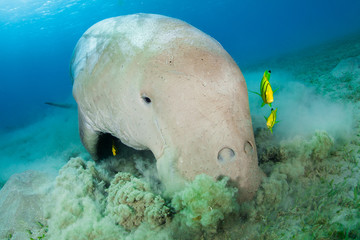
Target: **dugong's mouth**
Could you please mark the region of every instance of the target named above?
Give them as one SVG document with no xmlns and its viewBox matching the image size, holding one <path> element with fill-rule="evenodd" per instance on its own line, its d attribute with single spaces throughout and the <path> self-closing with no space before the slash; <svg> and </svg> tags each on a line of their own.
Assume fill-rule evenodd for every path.
<svg viewBox="0 0 360 240">
<path fill-rule="evenodd" d="M 96 144 L 96 159 L 101 160 L 99 161 L 106 159 L 110 157 L 125 158 L 127 159 L 135 154 L 139 154 L 144 157 L 148 158 L 155 159 L 155 158 L 153 154 L 150 150 L 137 150 L 122 143 L 119 139 L 108 133 L 100 133 Z"/>
</svg>

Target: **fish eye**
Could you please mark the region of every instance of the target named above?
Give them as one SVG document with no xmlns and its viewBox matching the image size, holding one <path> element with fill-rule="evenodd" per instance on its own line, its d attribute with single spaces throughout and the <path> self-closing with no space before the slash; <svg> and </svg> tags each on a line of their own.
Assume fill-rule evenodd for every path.
<svg viewBox="0 0 360 240">
<path fill-rule="evenodd" d="M 148 96 L 144 95 L 142 95 L 142 97 L 143 101 L 147 104 L 150 104 L 152 101 Z"/>
</svg>

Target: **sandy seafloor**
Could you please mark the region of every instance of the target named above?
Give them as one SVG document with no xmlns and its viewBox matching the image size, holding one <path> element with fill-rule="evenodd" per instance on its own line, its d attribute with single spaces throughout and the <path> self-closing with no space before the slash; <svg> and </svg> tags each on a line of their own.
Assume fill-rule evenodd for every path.
<svg viewBox="0 0 360 240">
<path fill-rule="evenodd" d="M 205 176 L 200 176 L 182 191 L 172 196 L 165 195 L 156 177 L 154 161 L 148 159 L 148 155 L 132 152 L 117 159 L 109 159 L 99 164 L 94 164 L 82 146 L 78 134 L 76 109 L 53 109 L 40 121 L 26 127 L 0 134 L 0 180 L 2 186 L 11 175 L 30 169 L 42 172 L 30 172 L 10 178 L 21 179 L 26 175 L 30 180 L 23 185 L 29 187 L 21 192 L 21 187 L 5 184 L 0 193 L 0 239 L 360 239 L 360 35 L 314 47 L 281 57 L 271 59 L 252 66 L 240 66 L 247 82 L 249 90 L 257 91 L 264 70 L 272 69 L 271 81 L 273 89 L 280 88 L 275 93 L 273 107 L 278 109 L 278 121 L 272 135 L 265 127 L 264 115 L 268 115 L 271 109 L 267 106 L 261 107 L 261 98 L 249 92 L 250 105 L 260 165 L 266 175 L 253 201 L 239 205 L 234 201 L 234 189 L 226 185 L 226 179 L 216 182 Z M 5 190 L 8 197 L 12 191 L 17 201 L 4 201 Z M 15 209 L 16 203 L 22 196 L 25 200 L 22 207 Z M 36 214 L 30 209 L 37 209 L 41 211 Z"/>
</svg>

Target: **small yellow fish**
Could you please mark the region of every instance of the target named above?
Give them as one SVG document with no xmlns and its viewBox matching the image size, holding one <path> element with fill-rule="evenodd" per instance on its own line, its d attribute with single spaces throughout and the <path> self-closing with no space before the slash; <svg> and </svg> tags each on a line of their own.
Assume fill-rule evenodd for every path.
<svg viewBox="0 0 360 240">
<path fill-rule="evenodd" d="M 263 102 L 261 107 L 262 107 L 266 104 L 270 104 L 269 105 L 271 108 L 271 103 L 274 101 L 273 94 L 274 93 L 271 86 L 270 81 L 269 83 L 270 78 L 271 70 L 269 70 L 264 72 L 263 77 L 260 84 L 260 93 L 255 92 L 251 91 L 249 91 L 258 95 L 262 98 Z"/>
<path fill-rule="evenodd" d="M 116 156 L 117 154 L 117 150 L 114 142 L 113 140 L 112 148 L 112 152 L 113 156 Z"/>
<path fill-rule="evenodd" d="M 274 110 L 272 107 L 271 112 L 268 118 L 267 119 L 264 115 L 264 117 L 266 121 L 267 128 L 271 131 L 272 134 L 273 132 L 273 130 L 272 129 L 275 124 L 279 122 L 280 121 L 276 121 L 277 108 Z"/>
</svg>

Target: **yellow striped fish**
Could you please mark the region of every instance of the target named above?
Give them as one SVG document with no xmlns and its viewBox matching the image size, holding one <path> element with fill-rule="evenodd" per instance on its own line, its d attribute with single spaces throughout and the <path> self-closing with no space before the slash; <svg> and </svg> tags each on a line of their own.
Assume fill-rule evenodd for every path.
<svg viewBox="0 0 360 240">
<path fill-rule="evenodd" d="M 113 140 L 112 147 L 112 152 L 113 156 L 116 156 L 117 154 L 117 150 L 114 142 Z"/>
<path fill-rule="evenodd" d="M 268 71 L 265 71 L 262 79 L 260 85 L 260 93 L 263 101 L 262 106 L 262 108 L 265 104 L 269 104 L 270 108 L 273 101 L 273 91 L 272 89 L 269 81 L 270 79 L 271 70 Z"/>
<path fill-rule="evenodd" d="M 277 120 L 276 122 L 277 112 L 277 108 L 274 110 L 272 107 L 271 112 L 268 118 L 267 119 L 264 115 L 264 117 L 266 121 L 267 128 L 271 131 L 272 134 L 273 132 L 273 130 L 272 129 L 275 124 L 279 122 Z"/>
<path fill-rule="evenodd" d="M 263 77 L 260 84 L 260 93 L 255 92 L 251 91 L 250 92 L 257 94 L 262 97 L 263 102 L 261 107 L 262 107 L 266 104 L 270 104 L 269 105 L 271 108 L 271 104 L 274 100 L 273 95 L 273 91 L 270 82 L 269 83 L 270 78 L 271 70 L 269 70 L 264 72 Z"/>
</svg>

